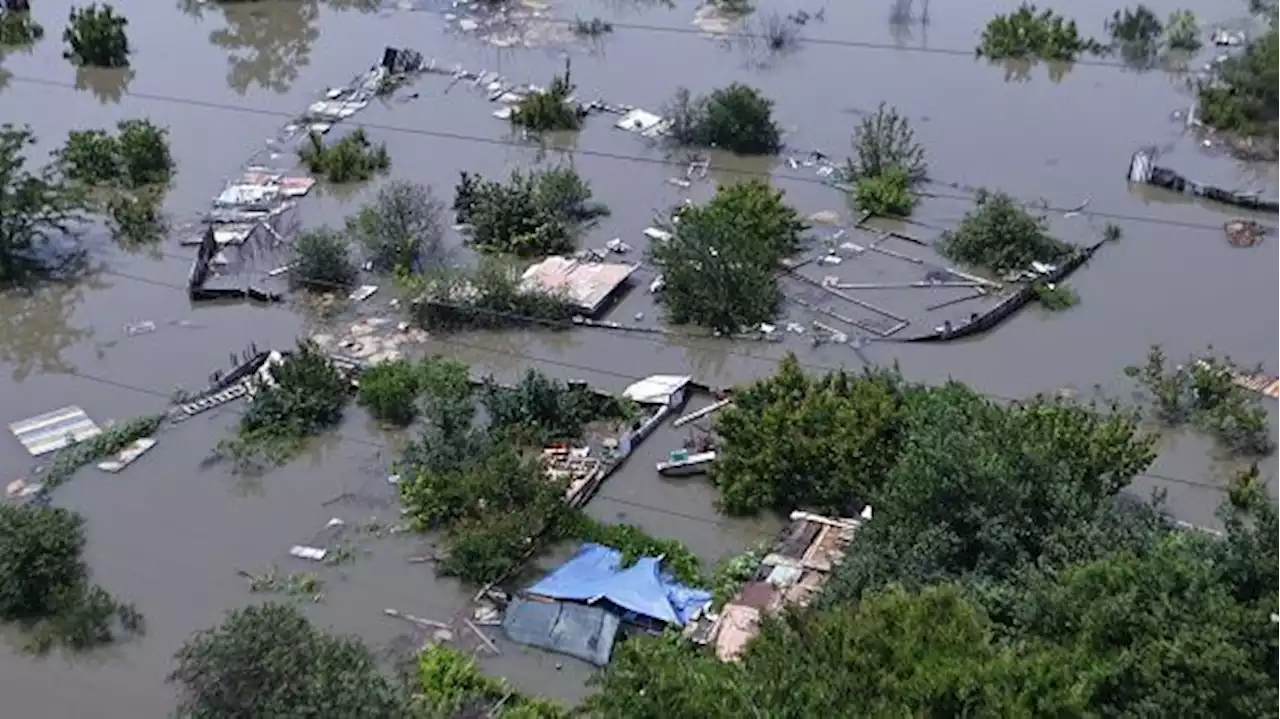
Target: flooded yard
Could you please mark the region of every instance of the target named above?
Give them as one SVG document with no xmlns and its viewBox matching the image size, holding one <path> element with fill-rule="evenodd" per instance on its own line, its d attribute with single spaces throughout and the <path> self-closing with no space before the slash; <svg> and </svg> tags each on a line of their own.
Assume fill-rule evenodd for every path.
<svg viewBox="0 0 1280 719">
<path fill-rule="evenodd" d="M 75 131 L 143 116 L 168 129 L 178 175 L 164 206 L 173 220 L 193 220 L 278 130 L 324 93 L 379 63 L 384 47 L 414 48 L 444 67 L 495 71 L 513 82 L 545 84 L 570 58 L 579 96 L 660 111 L 678 85 L 702 92 L 741 80 L 774 99 L 786 146 L 779 158 L 751 159 L 711 152 L 707 177 L 679 186 L 689 159 L 614 126 L 616 115 L 592 115 L 581 132 L 540 145 L 513 132 L 481 87 L 429 73 L 349 119 L 391 152 L 389 175 L 347 188 L 318 183 L 296 211 L 301 226 L 338 225 L 391 178 L 424 183 L 447 205 L 461 170 L 499 179 L 518 167 L 572 165 L 611 210 L 580 242 L 592 249 L 618 237 L 632 249 L 610 261 L 642 263 L 606 319 L 634 329 L 661 330 L 663 313 L 647 289 L 656 272 L 645 259 L 653 217 L 687 200 L 709 200 L 718 184 L 767 175 L 802 215 L 834 212 L 835 222 L 814 227 L 809 263 L 783 284 L 795 296 L 875 327 L 907 321 L 906 336 L 989 307 L 969 286 L 918 287 L 942 261 L 931 248 L 880 234 L 888 229 L 930 244 L 973 206 L 973 187 L 1000 189 L 1045 210 L 1055 236 L 1081 247 L 1096 241 L 1109 222 L 1124 232 L 1070 278 L 1081 304 L 1061 314 L 1028 307 L 990 333 L 950 344 L 866 341 L 857 347 L 812 341 L 815 313 L 791 304 L 769 341 L 732 341 L 668 332 L 595 329 L 491 331 L 429 336 L 418 351 L 453 356 L 509 382 L 529 368 L 615 392 L 650 374 L 686 374 L 709 387 L 726 387 L 769 375 L 787 350 L 813 370 L 897 364 L 909 379 L 934 383 L 954 378 L 1001 399 L 1066 389 L 1128 398 L 1121 367 L 1142 361 L 1153 342 L 1180 359 L 1207 346 L 1277 373 L 1276 217 L 1259 216 L 1272 235 L 1248 249 L 1229 246 L 1222 224 L 1247 213 L 1124 182 L 1131 153 L 1144 146 L 1160 146 L 1162 163 L 1203 181 L 1276 195 L 1276 165 L 1239 162 L 1201 143 L 1175 116 L 1193 97 L 1179 73 L 1131 70 L 1107 59 L 1054 68 L 989 65 L 971 51 L 989 15 L 1017 4 L 929 7 L 927 0 L 841 4 L 785 0 L 762 5 L 756 15 L 809 13 L 796 48 L 773 54 L 756 42 L 705 35 L 690 0 L 527 3 L 499 24 L 478 24 L 448 2 L 277 0 L 240 4 L 119 2 L 134 48 L 132 70 L 79 71 L 61 59 L 58 38 L 70 2 L 43 0 L 32 5 L 49 36 L 31 52 L 0 54 L 2 121 L 33 126 L 41 157 Z M 400 512 L 388 472 L 401 436 L 383 430 L 352 406 L 340 431 L 312 442 L 306 456 L 251 482 L 202 461 L 232 431 L 243 405 L 232 403 L 163 430 L 157 447 L 118 475 L 86 469 L 53 500 L 88 517 L 88 563 L 108 591 L 136 603 L 149 622 L 146 637 L 88 657 L 37 659 L 0 647 L 0 685 L 13 716 L 166 716 L 173 702 L 165 681 L 174 653 L 190 632 L 217 624 L 225 610 L 257 599 L 237 570 L 308 569 L 287 551 L 321 533 L 329 519 L 396 521 Z M 246 346 L 286 349 L 300 336 L 334 328 L 319 312 L 292 299 L 277 305 L 189 302 L 185 284 L 194 249 L 172 238 L 151 249 L 123 252 L 100 230 L 86 238 L 95 266 L 83 280 L 0 295 L 0 393 L 4 424 L 74 404 L 100 424 L 163 411 L 176 388 L 197 389 Z M 715 490 L 702 478 L 662 478 L 653 469 L 693 431 L 665 424 L 647 438 L 586 508 L 597 520 L 634 522 L 656 536 L 680 539 L 709 564 L 777 533 L 775 520 L 729 520 L 714 511 Z M 474 591 L 405 560 L 422 552 L 424 538 L 404 535 L 361 540 L 353 562 L 323 568 L 327 598 L 307 608 L 312 618 L 386 648 L 407 632 L 384 607 L 445 619 L 466 610 Z M 913 122 L 934 178 L 910 222 L 855 227 L 860 215 L 803 160 L 816 150 L 842 163 L 854 125 L 882 101 L 895 105 Z M 1220 460 L 1198 436 L 1165 437 L 1160 458 L 1134 491 L 1167 491 L 1167 509 L 1181 520 L 1208 526 L 1236 463 Z M 573 699 L 586 693 L 587 665 L 500 641 L 504 653 L 485 666 L 526 689 Z M 282 258 L 251 243 L 237 250 L 241 279 L 260 281 Z M 0 442 L 0 481 L 27 475 L 38 462 L 9 436 Z M 1190 5 L 1206 25 L 1244 23 L 1246 6 L 1196 0 Z M 1114 6 L 1091 0 L 1060 8 L 1097 35 Z M 598 18 L 613 24 L 613 32 L 582 40 L 547 18 Z M 386 315 L 395 293 L 388 285 L 357 307 L 360 315 Z M 863 303 L 840 302 L 820 287 L 832 276 Z M 1275 457 L 1261 467 L 1276 497 Z M 1217 51 L 1210 46 L 1190 62 L 1195 68 Z"/>
</svg>

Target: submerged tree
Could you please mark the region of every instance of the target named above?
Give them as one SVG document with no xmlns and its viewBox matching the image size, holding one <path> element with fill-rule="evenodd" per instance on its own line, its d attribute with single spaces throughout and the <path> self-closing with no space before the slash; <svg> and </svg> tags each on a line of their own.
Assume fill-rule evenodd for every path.
<svg viewBox="0 0 1280 719">
<path fill-rule="evenodd" d="M 145 119 L 132 119 L 119 122 L 115 136 L 103 130 L 71 131 L 63 148 L 57 152 L 68 178 L 93 186 L 114 186 L 131 190 L 150 185 L 165 185 L 171 179 L 175 166 L 168 143 L 168 130 L 160 127 Z"/>
<path fill-rule="evenodd" d="M 529 172 L 513 171 L 507 182 L 485 180 L 482 176 L 462 172 L 455 193 L 453 206 L 459 222 L 469 225 L 473 244 L 482 251 L 526 257 L 565 254 L 573 250 L 576 231 L 582 224 L 608 214 L 608 207 L 593 200 L 590 184 L 572 169 L 568 167 Z"/>
<path fill-rule="evenodd" d="M 719 148 L 742 154 L 773 154 L 781 148 L 781 130 L 773 119 L 773 102 L 756 89 L 740 83 L 735 83 L 727 87 L 713 91 L 708 97 L 693 97 L 686 88 L 679 88 L 664 114 L 673 121 L 667 133 L 676 142 L 684 145 Z"/>
<path fill-rule="evenodd" d="M 365 205 L 345 223 L 347 232 L 362 244 L 369 259 L 376 270 L 414 273 L 420 272 L 441 260 L 444 231 L 441 217 L 444 206 L 425 185 L 404 181 L 395 181 L 380 189 L 373 203 Z"/>
<path fill-rule="evenodd" d="M 40 40 L 44 34 L 44 28 L 32 18 L 29 5 L 6 0 L 0 7 L 0 47 L 18 47 L 30 45 Z"/>
<path fill-rule="evenodd" d="M 1206 124 L 1217 129 L 1248 137 L 1275 139 L 1280 111 L 1280 83 L 1278 77 L 1277 31 L 1274 27 L 1266 34 L 1250 43 L 1243 53 L 1232 56 L 1220 64 L 1214 81 L 1203 83 L 1199 89 L 1199 115 Z"/>
<path fill-rule="evenodd" d="M 68 27 L 64 30 L 63 39 L 67 46 L 63 56 L 78 65 L 107 68 L 125 67 L 129 64 L 130 46 L 126 33 L 127 19 L 117 14 L 110 4 L 100 5 L 93 3 L 85 8 L 71 8 Z"/>
<path fill-rule="evenodd" d="M 358 128 L 331 145 L 325 146 L 324 136 L 316 132 L 310 132 L 306 141 L 300 147 L 297 155 L 310 172 L 324 176 L 328 181 L 337 184 L 367 180 L 375 175 L 388 169 L 390 165 L 390 156 L 384 143 L 374 144 L 368 138 L 363 128 Z"/>
<path fill-rule="evenodd" d="M 879 177 L 896 168 L 903 170 L 910 181 L 915 182 L 925 179 L 928 170 L 923 147 L 915 138 L 914 131 L 908 119 L 895 108 L 882 102 L 874 113 L 864 118 L 854 132 L 852 142 L 854 154 L 846 162 L 844 170 L 845 179 L 852 182 L 864 177 Z"/>
<path fill-rule="evenodd" d="M 1008 195 L 1003 193 L 989 193 L 984 190 L 978 193 L 975 208 L 966 215 L 955 229 L 944 233 L 937 244 L 938 251 L 948 258 L 971 266 L 985 268 L 998 273 L 1027 270 L 1033 262 L 1054 263 L 1065 259 L 1074 251 L 1072 246 L 1049 235 L 1047 222 L 1044 218 L 1033 216 Z"/>
<path fill-rule="evenodd" d="M 28 170 L 26 153 L 37 141 L 29 128 L 3 124 L 0 128 L 0 287 L 22 282 L 46 270 L 57 270 L 59 262 L 67 259 L 49 251 L 56 241 L 69 235 L 73 226 L 83 219 L 87 207 L 84 196 L 66 183 L 55 164 L 51 163 L 36 171 Z"/>
<path fill-rule="evenodd" d="M 783 299 L 776 282 L 779 260 L 796 252 L 803 226 L 794 209 L 784 203 L 782 193 L 760 180 L 718 188 L 716 197 L 704 205 L 691 207 L 682 213 L 673 238 L 650 245 L 650 256 L 662 271 L 665 282 L 663 299 L 672 322 L 698 324 L 719 332 L 734 333 L 774 319 Z"/>
<path fill-rule="evenodd" d="M 555 75 L 548 89 L 530 92 L 514 106 L 510 118 L 512 123 L 537 132 L 556 131 L 570 131 L 580 129 L 584 113 L 578 105 L 571 100 L 575 88 L 570 79 L 569 61 L 567 59 L 564 73 Z"/>
<path fill-rule="evenodd" d="M 1084 52 L 1101 52 L 1105 48 L 1095 40 L 1081 36 L 1074 20 L 1068 20 L 1051 10 L 1039 11 L 1035 5 L 1024 2 L 1017 10 L 1008 14 L 995 16 L 984 28 L 980 44 L 976 50 L 977 55 L 994 60 L 1009 58 L 1023 58 L 1053 61 L 1071 61 Z"/>
<path fill-rule="evenodd" d="M 395 685 L 380 672 L 373 653 L 357 638 L 323 633 L 293 606 L 269 603 L 230 611 L 218 627 L 191 635 L 176 655 L 177 666 L 168 680 L 179 689 L 177 716 L 187 719 L 222 717 L 275 717 L 279 719 L 306 719 L 320 716 L 349 717 L 353 719 L 381 719 L 403 715 Z"/>
<path fill-rule="evenodd" d="M 294 259 L 289 275 L 289 283 L 293 289 L 303 289 L 314 292 L 326 292 L 341 291 L 354 285 L 359 272 L 350 257 L 348 239 L 341 233 L 326 226 L 301 233 L 294 242 Z"/>
</svg>

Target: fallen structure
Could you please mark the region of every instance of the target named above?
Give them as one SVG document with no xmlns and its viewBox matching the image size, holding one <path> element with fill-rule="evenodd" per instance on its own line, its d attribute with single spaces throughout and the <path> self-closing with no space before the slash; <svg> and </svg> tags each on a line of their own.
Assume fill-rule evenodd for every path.
<svg viewBox="0 0 1280 719">
<path fill-rule="evenodd" d="M 576 657 L 598 666 L 607 665 L 617 633 L 625 626 L 642 631 L 659 631 L 666 626 L 683 627 L 712 599 L 709 592 L 678 583 L 661 569 L 661 557 L 642 557 L 629 567 L 623 567 L 619 550 L 588 542 L 568 561 L 514 598 L 507 609 L 502 624 L 503 632 L 513 641 Z"/>
<path fill-rule="evenodd" d="M 1154 154 L 1149 150 L 1140 150 L 1131 157 L 1128 173 L 1128 181 L 1132 183 L 1150 185 L 1247 209 L 1273 213 L 1280 211 L 1280 201 L 1274 198 L 1264 198 L 1257 192 L 1232 191 L 1196 182 L 1185 177 L 1170 169 L 1158 166 L 1154 162 Z"/>
<path fill-rule="evenodd" d="M 807 606 L 815 599 L 844 555 L 844 549 L 853 539 L 857 530 L 872 515 L 869 506 L 860 519 L 827 517 L 800 511 L 790 513 L 791 522 L 762 561 L 752 577 L 716 614 L 704 614 L 686 625 L 685 636 L 696 643 L 713 646 L 720 661 L 734 661 L 757 632 L 761 618 L 790 605 Z"/>
<path fill-rule="evenodd" d="M 989 331 L 1035 300 L 1038 287 L 1059 283 L 1086 263 L 1106 241 L 1104 240 L 1083 249 L 1061 264 L 1027 282 L 985 312 L 972 314 L 968 319 L 958 324 L 948 321 L 924 334 L 901 338 L 890 338 L 890 341 L 911 342 L 946 342 L 974 336 Z"/>
</svg>

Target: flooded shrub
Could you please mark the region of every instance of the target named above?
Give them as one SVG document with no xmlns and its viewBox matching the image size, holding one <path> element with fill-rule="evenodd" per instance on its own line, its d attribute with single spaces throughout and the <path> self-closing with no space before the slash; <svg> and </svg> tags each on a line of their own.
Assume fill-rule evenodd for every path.
<svg viewBox="0 0 1280 719">
<path fill-rule="evenodd" d="M 1080 36 L 1075 20 L 1068 20 L 1051 10 L 1038 11 L 1035 5 L 1024 3 L 1014 12 L 994 17 L 984 28 L 980 44 L 976 50 L 978 56 L 996 60 L 1008 58 L 1036 58 L 1051 61 L 1072 61 L 1085 52 L 1096 53 L 1103 51 L 1104 47 L 1095 40 Z"/>
<path fill-rule="evenodd" d="M 486 257 L 474 268 L 444 272 L 418 282 L 409 283 L 409 287 L 420 292 L 420 297 L 410 308 L 415 321 L 421 327 L 430 331 L 513 327 L 531 325 L 557 329 L 566 327 L 578 310 L 565 294 L 525 287 L 522 282 L 522 268 L 499 258 Z"/>
<path fill-rule="evenodd" d="M 31 18 L 30 9 L 11 9 L 0 6 L 0 47 L 18 47 L 30 45 L 42 39 L 44 35 L 44 30 L 42 26 Z"/>
<path fill-rule="evenodd" d="M 775 318 L 783 298 L 775 280 L 779 261 L 797 250 L 803 225 L 794 209 L 784 203 L 782 194 L 763 181 L 755 181 L 720 187 L 714 199 L 704 205 L 691 207 L 683 212 L 672 239 L 652 244 L 648 253 L 666 280 L 662 298 L 670 320 L 678 324 L 694 323 L 722 333 L 735 333 Z"/>
<path fill-rule="evenodd" d="M 1033 262 L 1054 263 L 1064 260 L 1074 251 L 1071 245 L 1050 236 L 1047 231 L 1048 223 L 1044 218 L 1031 215 L 1010 196 L 1003 193 L 990 193 L 984 190 L 978 193 L 974 209 L 967 213 L 955 229 L 943 233 L 937 244 L 938 251 L 951 260 L 971 266 L 985 268 L 997 273 L 1027 270 Z"/>
<path fill-rule="evenodd" d="M 736 392 L 733 405 L 718 413 L 715 428 L 722 442 L 709 479 L 719 489 L 721 510 L 732 515 L 752 515 L 772 509 L 784 514 L 801 507 L 839 516 L 853 516 L 876 497 L 897 456 L 904 416 L 905 383 L 897 372 L 831 373 L 817 378 L 804 375 L 794 354 L 788 354 L 780 364 L 777 374 Z M 779 441 L 770 437 L 786 436 L 788 427 L 804 427 L 806 441 Z"/>
<path fill-rule="evenodd" d="M 513 108 L 510 118 L 512 123 L 536 132 L 569 131 L 580 129 L 585 112 L 571 99 L 576 86 L 571 83 L 569 70 L 567 66 L 565 72 L 554 76 L 550 86 L 546 90 L 529 92 Z"/>
<path fill-rule="evenodd" d="M 363 128 L 357 128 L 330 146 L 325 146 L 323 134 L 312 131 L 298 150 L 299 158 L 311 173 L 322 176 L 330 182 L 337 184 L 367 180 L 377 173 L 387 170 L 390 165 L 390 158 L 385 143 L 374 144 L 369 140 Z"/>
<path fill-rule="evenodd" d="M 582 386 L 566 384 L 535 370 L 528 370 L 514 388 L 500 387 L 491 378 L 485 379 L 477 395 L 488 416 L 490 432 L 500 433 L 522 445 L 539 447 L 555 442 L 579 439 L 589 423 L 602 420 L 631 420 L 638 414 L 635 403 L 602 395 Z"/>
<path fill-rule="evenodd" d="M 366 257 L 377 271 L 417 273 L 442 260 L 444 231 L 442 223 L 443 205 L 425 185 L 406 181 L 394 181 L 379 190 L 374 201 L 361 207 L 357 214 L 346 221 L 346 231 L 364 247 Z"/>
<path fill-rule="evenodd" d="M 574 234 L 581 225 L 609 213 L 607 206 L 592 200 L 591 186 L 571 168 L 556 168 L 551 170 L 523 172 L 515 169 L 507 182 L 485 180 L 482 176 L 463 171 L 455 191 L 454 208 L 459 222 L 470 226 L 471 243 L 480 251 L 526 257 L 567 254 L 574 250 Z"/>
<path fill-rule="evenodd" d="M 1177 10 L 1172 12 L 1165 26 L 1168 46 L 1172 49 L 1191 52 L 1199 49 L 1202 44 L 1200 37 L 1200 28 L 1195 14 L 1188 10 Z"/>
<path fill-rule="evenodd" d="M 854 191 L 855 206 L 860 210 L 879 216 L 891 216 L 904 217 L 911 214 L 917 199 L 912 189 L 912 183 L 906 170 L 898 166 L 894 166 L 881 174 L 864 176 L 855 182 Z"/>
<path fill-rule="evenodd" d="M 126 33 L 127 19 L 115 13 L 113 5 L 93 3 L 83 8 L 73 7 L 70 12 L 69 23 L 62 36 L 67 48 L 62 55 L 77 65 L 93 67 L 112 68 L 124 67 L 129 64 L 130 46 Z"/>
<path fill-rule="evenodd" d="M 378 363 L 361 373 L 358 392 L 358 403 L 367 409 L 375 419 L 398 426 L 408 426 L 417 416 L 416 402 L 420 387 L 419 370 L 416 363 L 401 359 Z"/>
<path fill-rule="evenodd" d="M 1198 92 L 1199 115 L 1205 124 L 1216 129 L 1248 137 L 1265 137 L 1273 140 L 1277 132 L 1280 102 L 1280 83 L 1278 76 L 1277 32 L 1274 28 L 1248 45 L 1242 53 L 1230 57 L 1218 65 L 1216 77 L 1200 85 Z"/>
<path fill-rule="evenodd" d="M 326 633 L 315 627 L 296 606 L 272 602 L 229 611 L 219 626 L 190 635 L 175 656 L 176 666 L 168 680 L 179 692 L 176 716 L 190 719 L 205 717 L 276 717 L 280 719 L 300 719 L 321 714 L 336 717 L 389 717 L 405 715 L 397 687 L 382 673 L 376 656 L 357 638 Z"/>
<path fill-rule="evenodd" d="M 284 463 L 298 454 L 308 439 L 339 425 L 352 385 L 313 342 L 304 340 L 278 365 L 271 370 L 276 385 L 258 387 L 245 413 L 241 416 L 235 437 L 219 443 L 217 452 L 232 459 L 237 471 L 258 471 Z"/>
<path fill-rule="evenodd" d="M 78 470 L 92 463 L 103 460 L 125 449 L 136 440 L 152 436 L 165 418 L 163 414 L 140 417 L 105 428 L 99 435 L 71 445 L 57 452 L 41 480 L 47 489 L 51 490 L 70 480 Z"/>
<path fill-rule="evenodd" d="M 667 135 L 678 144 L 693 146 L 718 148 L 742 154 L 773 154 L 781 148 L 781 130 L 772 117 L 774 103 L 754 88 L 740 83 L 735 83 L 727 87 L 713 91 L 710 95 L 695 97 L 685 88 L 678 88 L 675 96 L 665 109 L 664 115 L 673 121 Z"/>
<path fill-rule="evenodd" d="M 9 286 L 52 274 L 60 274 L 73 267 L 80 254 L 54 251 L 55 243 L 69 234 L 72 227 L 81 220 L 88 205 L 84 194 L 68 184 L 59 171 L 58 162 L 50 163 L 37 170 L 28 169 L 28 151 L 37 141 L 29 127 L 5 123 L 0 125 L 0 179 L 0 288 Z"/>
<path fill-rule="evenodd" d="M 323 227 L 302 232 L 294 242 L 292 266 L 288 274 L 290 289 L 302 289 L 312 292 L 326 292 L 341 291 L 354 285 L 358 275 L 358 271 L 350 256 L 348 239 L 342 234 L 330 228 Z"/>
<path fill-rule="evenodd" d="M 11 622 L 24 631 L 26 650 L 41 654 L 60 646 L 73 651 L 91 649 L 144 631 L 143 619 L 131 605 L 119 603 L 100 587 L 90 583 L 88 569 L 82 558 L 86 541 L 83 517 L 65 509 L 38 505 L 19 506 L 0 504 L 0 621 Z"/>
<path fill-rule="evenodd" d="M 101 186 L 112 185 L 127 189 L 135 189 L 151 185 L 164 185 L 170 181 L 175 167 L 168 144 L 168 130 L 160 127 L 145 119 L 132 119 L 119 122 L 115 136 L 103 130 L 70 131 L 64 146 L 56 153 L 68 178 L 90 185 Z"/>
<path fill-rule="evenodd" d="M 1159 40 L 1164 30 L 1163 25 L 1154 12 L 1140 3 L 1136 8 L 1117 10 L 1104 25 L 1116 43 L 1130 43 L 1142 45 L 1155 45 Z"/>
<path fill-rule="evenodd" d="M 1237 384 L 1236 378 L 1254 373 L 1241 371 L 1229 357 L 1216 357 L 1211 347 L 1200 357 L 1192 357 L 1182 364 L 1170 368 L 1162 347 L 1155 345 L 1150 348 L 1145 365 L 1125 367 L 1125 374 L 1138 384 L 1155 411 L 1155 416 L 1166 425 L 1174 427 L 1189 423 L 1214 438 L 1224 447 L 1239 454 L 1263 456 L 1274 450 L 1269 421 L 1258 394 Z"/>
<path fill-rule="evenodd" d="M 412 688 L 411 715 L 417 717 L 465 717 L 500 716 L 509 719 L 570 719 L 574 713 L 547 699 L 526 696 L 512 688 L 505 681 L 484 675 L 472 655 L 443 642 L 433 642 L 425 646 L 418 655 L 417 670 Z"/>
<path fill-rule="evenodd" d="M 613 29 L 612 24 L 599 18 L 592 18 L 589 20 L 584 20 L 580 18 L 575 18 L 572 27 L 574 34 L 583 37 L 597 37 L 606 34 L 612 33 Z"/>
<path fill-rule="evenodd" d="M 720 14 L 728 16 L 744 16 L 749 14 L 754 11 L 755 7 L 749 0 L 709 0 L 709 2 Z"/>
<path fill-rule="evenodd" d="M 1061 311 L 1073 307 L 1079 303 L 1079 296 L 1070 286 L 1063 284 L 1042 283 L 1034 286 L 1035 300 L 1048 311 Z"/>
<path fill-rule="evenodd" d="M 916 141 L 910 122 L 893 107 L 882 102 L 875 113 L 864 118 L 855 130 L 852 137 L 853 156 L 847 160 L 843 173 L 846 182 L 855 182 L 862 177 L 880 177 L 894 168 L 902 169 L 911 183 L 925 179 L 927 172 L 923 146 Z"/>
</svg>

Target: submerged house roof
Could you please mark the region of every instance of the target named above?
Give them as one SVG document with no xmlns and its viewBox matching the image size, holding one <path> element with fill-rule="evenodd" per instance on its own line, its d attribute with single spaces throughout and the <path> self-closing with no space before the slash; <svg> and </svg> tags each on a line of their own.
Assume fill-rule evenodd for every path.
<svg viewBox="0 0 1280 719">
<path fill-rule="evenodd" d="M 712 598 L 709 592 L 682 585 L 660 570 L 660 557 L 642 557 L 626 569 L 621 568 L 621 554 L 617 550 L 594 543 L 587 543 L 582 546 L 574 557 L 525 591 L 529 595 L 594 604 L 604 601 L 623 611 L 675 625 L 682 626 Z"/>
<path fill-rule="evenodd" d="M 624 391 L 624 396 L 640 404 L 671 404 L 676 394 L 693 380 L 690 376 L 670 375 L 651 375 L 628 386 Z"/>
<path fill-rule="evenodd" d="M 523 274 L 521 284 L 525 290 L 539 289 L 554 293 L 562 293 L 579 309 L 590 315 L 596 314 L 605 303 L 627 280 L 636 269 L 633 265 L 599 262 L 583 262 L 570 257 L 553 256 L 529 267 Z"/>
</svg>

